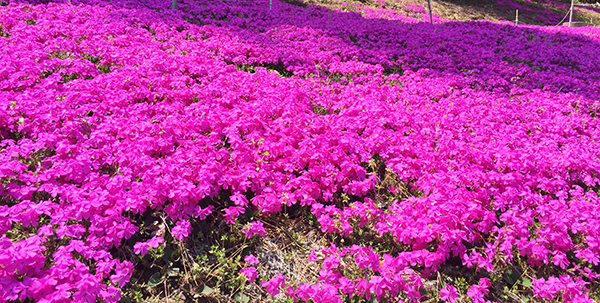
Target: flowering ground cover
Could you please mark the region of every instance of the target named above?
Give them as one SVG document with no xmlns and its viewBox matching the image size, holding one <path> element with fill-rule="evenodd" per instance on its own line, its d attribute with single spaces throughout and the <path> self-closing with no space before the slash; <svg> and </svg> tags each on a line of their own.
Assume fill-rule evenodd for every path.
<svg viewBox="0 0 600 303">
<path fill-rule="evenodd" d="M 19 3 L 0 7 L 0 295 L 0 302 L 15 301 L 57 302 L 140 301 L 154 289 L 180 290 L 179 297 L 190 301 L 210 298 L 243 302 L 268 299 L 306 302 L 413 301 L 471 302 L 532 300 L 537 301 L 591 302 L 599 298 L 600 226 L 600 131 L 598 121 L 600 86 L 600 31 L 595 28 L 536 27 L 486 22 L 443 22 L 435 27 L 391 10 L 374 9 L 366 16 L 314 6 L 301 7 L 275 1 L 270 11 L 266 2 L 181 1 L 178 11 L 170 10 L 170 1 L 87 1 Z M 321 240 L 303 244 L 311 248 L 300 278 L 269 269 L 270 255 L 263 252 L 269 233 L 294 220 L 321 234 Z M 303 240 L 288 234 L 299 247 Z M 262 297 L 248 296 L 253 288 Z"/>
</svg>

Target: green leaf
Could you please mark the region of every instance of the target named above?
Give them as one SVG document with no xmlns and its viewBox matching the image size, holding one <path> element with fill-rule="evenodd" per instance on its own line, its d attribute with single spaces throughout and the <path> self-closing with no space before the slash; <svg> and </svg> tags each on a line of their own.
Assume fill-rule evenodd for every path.
<svg viewBox="0 0 600 303">
<path fill-rule="evenodd" d="M 120 303 L 131 303 L 131 300 L 127 297 L 123 297 L 117 302 Z"/>
<path fill-rule="evenodd" d="M 530 280 L 527 278 L 523 278 L 522 283 L 523 286 L 526 287 L 530 288 L 533 287 L 531 280 Z"/>
<path fill-rule="evenodd" d="M 239 303 L 245 303 L 249 302 L 249 297 L 241 293 L 239 293 L 234 296 L 234 300 Z"/>
<path fill-rule="evenodd" d="M 178 262 L 180 259 L 180 253 L 176 248 L 171 254 L 171 260 L 174 262 Z"/>
<path fill-rule="evenodd" d="M 172 277 L 177 276 L 180 274 L 180 269 L 178 268 L 168 268 L 166 274 L 167 272 L 167 275 Z"/>
<path fill-rule="evenodd" d="M 214 291 L 215 290 L 205 285 L 202 286 L 198 287 L 195 291 L 196 293 L 201 294 L 208 296 L 212 294 Z"/>
<path fill-rule="evenodd" d="M 168 247 L 165 247 L 163 256 L 162 257 L 164 261 L 168 264 L 172 259 L 172 255 L 174 251 L 174 250 Z"/>
<path fill-rule="evenodd" d="M 372 297 L 366 302 L 371 303 L 379 303 L 379 301 L 374 297 Z"/>
<path fill-rule="evenodd" d="M 509 269 L 503 275 L 504 280 L 511 286 L 515 284 L 519 279 L 522 276 L 517 272 L 513 271 Z"/>
<path fill-rule="evenodd" d="M 162 275 L 158 272 L 151 276 L 149 281 L 148 284 L 149 287 L 153 287 L 163 282 L 164 279 L 163 279 Z"/>
</svg>

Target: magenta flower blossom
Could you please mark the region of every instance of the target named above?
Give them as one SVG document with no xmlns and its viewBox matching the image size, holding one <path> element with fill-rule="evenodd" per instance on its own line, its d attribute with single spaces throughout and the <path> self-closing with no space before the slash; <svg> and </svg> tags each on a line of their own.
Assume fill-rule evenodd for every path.
<svg viewBox="0 0 600 303">
<path fill-rule="evenodd" d="M 145 255 L 147 253 L 150 248 L 157 248 L 160 244 L 164 243 L 164 238 L 160 237 L 154 237 L 149 240 L 145 242 L 139 242 L 135 244 L 134 245 L 134 253 L 141 255 Z"/>
<path fill-rule="evenodd" d="M 230 207 L 223 210 L 225 214 L 223 216 L 225 219 L 227 223 L 231 224 L 235 223 L 235 219 L 241 214 L 239 213 L 243 213 L 244 209 L 245 208 L 239 207 Z"/>
<path fill-rule="evenodd" d="M 133 266 L 134 265 L 129 262 L 124 262 L 121 264 L 117 264 L 115 271 L 115 274 L 110 277 L 111 282 L 115 283 L 120 287 L 124 287 L 125 284 L 129 282 L 131 275 L 133 272 Z"/>
<path fill-rule="evenodd" d="M 259 235 L 264 237 L 265 235 L 265 230 L 262 222 L 258 221 L 248 223 L 243 230 L 246 235 L 247 238 L 249 239 L 253 237 L 253 235 Z"/>
<path fill-rule="evenodd" d="M 272 278 L 271 280 L 267 281 L 263 281 L 261 285 L 266 288 L 266 292 L 273 296 L 277 295 L 280 291 L 280 288 L 285 288 L 285 279 L 283 275 L 282 274 L 278 274 L 278 275 Z"/>
<path fill-rule="evenodd" d="M 447 285 L 447 286 L 441 289 L 440 292 L 440 299 L 445 300 L 443 301 L 448 302 L 455 303 L 456 301 L 459 297 L 457 293 L 457 289 L 453 286 L 451 285 Z"/>
<path fill-rule="evenodd" d="M 259 263 L 259 260 L 253 255 L 248 255 L 244 257 L 244 261 L 251 265 L 254 265 Z"/>
<path fill-rule="evenodd" d="M 319 286 L 316 284 L 305 283 L 300 285 L 296 288 L 295 295 L 299 298 L 304 301 L 308 301 L 310 299 L 315 298 L 315 297 L 319 290 Z"/>
<path fill-rule="evenodd" d="M 240 270 L 240 273 L 245 275 L 247 279 L 248 279 L 250 283 L 254 283 L 254 282 L 256 279 L 258 274 L 255 267 L 247 267 Z"/>
<path fill-rule="evenodd" d="M 369 281 L 371 289 L 371 292 L 375 294 L 376 298 L 378 298 L 378 300 L 382 297 L 383 297 L 388 293 L 390 293 L 391 289 L 391 284 L 388 280 L 378 276 L 374 276 Z"/>
<path fill-rule="evenodd" d="M 192 216 L 200 220 L 204 220 L 208 215 L 212 213 L 212 209 L 214 209 L 215 208 L 211 205 L 209 205 L 209 206 L 205 208 L 201 208 L 200 206 L 196 206 L 193 211 Z"/>
<path fill-rule="evenodd" d="M 175 239 L 179 240 L 180 241 L 188 237 L 191 232 L 191 226 L 189 221 L 187 220 L 181 220 L 177 222 L 177 223 L 171 230 L 171 232 Z"/>
<path fill-rule="evenodd" d="M 549 301 L 554 299 L 560 295 L 565 302 L 595 302 L 584 292 L 588 290 L 586 286 L 588 284 L 579 277 L 575 279 L 567 275 L 563 275 L 559 277 L 549 277 L 548 280 L 542 278 L 533 280 L 533 292 L 535 297 Z"/>
<path fill-rule="evenodd" d="M 489 289 L 488 289 L 491 285 L 491 281 L 487 278 L 481 278 L 478 285 L 471 285 L 467 292 L 467 295 L 471 298 L 472 298 L 475 303 L 484 303 L 489 302 L 483 297 L 489 293 Z"/>
</svg>

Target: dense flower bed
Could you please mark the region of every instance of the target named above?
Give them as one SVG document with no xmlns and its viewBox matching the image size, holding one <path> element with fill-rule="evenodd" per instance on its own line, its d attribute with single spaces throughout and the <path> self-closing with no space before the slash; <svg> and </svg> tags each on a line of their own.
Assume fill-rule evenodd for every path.
<svg viewBox="0 0 600 303">
<path fill-rule="evenodd" d="M 264 2 L 179 2 L 180 11 L 169 11 L 170 1 L 86 2 L 12 5 L 0 8 L 0 302 L 29 298 L 41 302 L 96 301 L 116 302 L 132 274 L 132 262 L 116 258 L 111 250 L 141 232 L 135 214 L 161 209 L 175 226 L 166 236 L 185 241 L 194 224 L 211 215 L 223 215 L 232 225 L 245 210 L 256 208 L 266 215 L 297 203 L 310 208 L 324 231 L 349 237 L 361 231 L 380 239 L 389 238 L 402 250 L 384 253 L 371 246 L 329 247 L 319 249 L 312 261 L 323 263 L 319 283 L 288 286 L 283 275 L 261 283 L 268 292 L 316 302 L 339 302 L 345 294 L 420 300 L 423 280 L 456 257 L 466 267 L 492 273 L 496 267 L 523 259 L 532 267 L 551 266 L 564 273 L 533 280 L 533 295 L 548 300 L 560 296 L 567 302 L 590 301 L 586 286 L 597 278 L 600 252 L 599 163 L 600 30 L 529 27 L 487 22 L 443 23 L 435 27 L 403 16 L 375 11 L 368 17 L 310 7 L 305 9 L 274 1 L 272 12 Z M 411 192 L 392 201 L 372 200 L 385 171 L 391 171 Z M 491 281 L 484 277 L 466 293 L 476 302 L 484 302 Z M 140 255 L 163 244 L 163 236 L 157 235 L 134 244 L 134 252 Z M 248 237 L 264 234 L 263 225 L 257 220 L 244 227 Z M 440 293 L 440 299 L 451 302 L 457 297 L 456 288 L 449 284 Z M 243 271 L 254 281 L 257 272 L 250 266 Z M 221 194 L 229 195 L 230 204 L 215 202 Z M 394 195 L 398 189 L 389 187 L 382 189 Z"/>
</svg>

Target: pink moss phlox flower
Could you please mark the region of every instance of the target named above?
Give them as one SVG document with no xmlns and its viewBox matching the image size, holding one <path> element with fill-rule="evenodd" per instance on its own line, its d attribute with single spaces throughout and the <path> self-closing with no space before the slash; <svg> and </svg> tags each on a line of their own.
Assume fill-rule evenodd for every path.
<svg viewBox="0 0 600 303">
<path fill-rule="evenodd" d="M 342 276 L 342 275 L 339 271 L 335 270 L 325 269 L 321 269 L 319 272 L 319 281 L 323 283 L 329 284 L 336 283 Z"/>
<path fill-rule="evenodd" d="M 337 269 L 340 265 L 340 260 L 338 256 L 331 256 L 331 255 L 324 258 L 323 265 L 322 264 L 323 269 Z"/>
<path fill-rule="evenodd" d="M 231 224 L 235 223 L 236 218 L 242 213 L 243 213 L 244 209 L 243 207 L 235 207 L 231 206 L 233 207 L 229 207 L 223 210 L 224 213 L 223 216 L 225 219 L 227 223 Z"/>
<path fill-rule="evenodd" d="M 248 239 L 252 238 L 256 234 L 264 237 L 265 235 L 265 231 L 263 223 L 259 221 L 249 222 L 245 227 L 244 225 L 243 231 Z"/>
<path fill-rule="evenodd" d="M 163 243 L 164 243 L 164 239 L 165 238 L 156 236 L 147 241 L 148 245 L 153 248 L 158 248 L 159 245 Z"/>
<path fill-rule="evenodd" d="M 189 221 L 190 220 L 180 219 L 176 224 L 171 230 L 172 235 L 173 235 L 176 240 L 180 241 L 188 237 L 191 232 L 191 225 Z"/>
<path fill-rule="evenodd" d="M 201 208 L 200 206 L 196 206 L 193 211 L 192 215 L 199 220 L 204 220 L 208 215 L 212 213 L 212 209 L 214 209 L 214 206 L 210 205 L 205 208 Z"/>
<path fill-rule="evenodd" d="M 319 289 L 319 285 L 317 284 L 306 283 L 298 285 L 295 291 L 295 295 L 299 298 L 304 301 L 307 301 L 315 297 Z"/>
<path fill-rule="evenodd" d="M 343 302 L 340 295 L 338 293 L 338 288 L 333 285 L 325 283 L 317 284 L 304 283 L 299 285 L 295 290 L 293 294 L 298 298 L 304 301 L 307 301 L 311 299 L 316 303 L 339 303 Z"/>
<path fill-rule="evenodd" d="M 459 297 L 457 293 L 457 289 L 453 286 L 451 285 L 447 285 L 447 286 L 441 289 L 440 292 L 440 299 L 445 300 L 443 301 L 448 302 L 455 303 L 456 301 Z"/>
<path fill-rule="evenodd" d="M 336 286 L 329 284 L 322 284 L 321 283 L 320 288 L 317 292 L 316 296 L 314 298 L 315 303 L 340 303 L 344 302 L 338 292 L 338 288 Z"/>
<path fill-rule="evenodd" d="M 370 285 L 368 280 L 360 279 L 358 279 L 354 280 L 356 281 L 355 287 L 356 291 L 362 295 L 364 295 L 367 300 L 369 300 L 370 299 L 372 295 L 370 291 Z"/>
<path fill-rule="evenodd" d="M 585 281 L 580 277 L 574 278 L 568 275 L 563 275 L 559 277 L 550 276 L 547 280 L 543 278 L 533 280 L 533 292 L 535 297 L 550 301 L 554 299 L 558 296 L 562 296 L 563 302 L 595 302 L 584 292 L 588 291 L 587 285 L 590 283 Z"/>
<path fill-rule="evenodd" d="M 285 290 L 284 295 L 287 297 L 291 298 L 292 300 L 296 300 L 297 298 L 296 293 L 295 295 L 295 290 L 293 286 L 288 286 Z"/>
<path fill-rule="evenodd" d="M 161 243 L 164 243 L 164 239 L 165 238 L 156 236 L 145 242 L 137 242 L 134 246 L 134 253 L 141 255 L 145 255 L 151 247 L 152 248 L 158 248 Z"/>
<path fill-rule="evenodd" d="M 380 264 L 380 259 L 379 255 L 374 251 L 372 247 L 362 247 L 354 244 L 351 248 L 344 249 L 346 250 L 344 251 L 355 255 L 355 262 L 359 268 L 368 268 L 376 272 L 380 271 L 379 270 Z"/>
<path fill-rule="evenodd" d="M 134 253 L 138 254 L 139 255 L 145 255 L 147 252 L 149 248 L 149 246 L 147 243 L 143 242 L 138 242 L 134 244 Z"/>
<path fill-rule="evenodd" d="M 125 262 L 120 263 L 116 263 L 115 274 L 110 276 L 110 278 L 111 282 L 116 283 L 119 287 L 123 287 L 126 283 L 128 283 L 133 273 L 134 267 L 133 269 L 133 264 L 130 262 L 125 261 Z"/>
<path fill-rule="evenodd" d="M 248 255 L 244 257 L 244 261 L 251 265 L 254 265 L 259 263 L 258 257 L 257 259 L 254 255 Z"/>
<path fill-rule="evenodd" d="M 375 294 L 375 295 L 378 300 L 391 292 L 392 289 L 390 281 L 386 279 L 379 276 L 374 276 L 369 280 L 370 288 L 371 292 Z"/>
<path fill-rule="evenodd" d="M 245 195 L 238 193 L 239 194 L 235 194 L 230 197 L 231 201 L 233 201 L 236 206 L 245 207 L 248 205 L 248 201 Z"/>
<path fill-rule="evenodd" d="M 242 268 L 240 271 L 241 274 L 244 274 L 249 281 L 250 283 L 254 283 L 254 282 L 256 279 L 258 274 L 255 267 L 245 267 L 247 268 Z"/>
<path fill-rule="evenodd" d="M 341 277 L 338 281 L 339 285 L 340 284 L 339 288 L 342 293 L 344 294 L 353 295 L 355 292 L 355 285 L 353 281 L 353 280 L 350 279 L 345 277 Z"/>
<path fill-rule="evenodd" d="M 273 296 L 277 295 L 281 291 L 278 289 L 283 288 L 285 288 L 285 279 L 283 275 L 279 274 L 274 277 L 268 281 L 264 281 L 261 283 L 262 287 L 266 288 L 266 292 Z"/>
<path fill-rule="evenodd" d="M 491 281 L 487 278 L 481 278 L 478 285 L 471 285 L 467 292 L 467 295 L 471 298 L 472 298 L 475 303 L 482 303 L 489 302 L 483 297 L 489 293 L 489 289 L 488 289 L 491 285 Z"/>
</svg>

